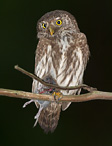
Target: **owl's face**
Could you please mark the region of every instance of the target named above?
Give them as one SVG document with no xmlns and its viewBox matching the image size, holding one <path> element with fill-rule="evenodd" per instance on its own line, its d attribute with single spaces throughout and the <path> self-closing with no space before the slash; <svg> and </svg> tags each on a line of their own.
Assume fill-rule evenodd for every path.
<svg viewBox="0 0 112 146">
<path fill-rule="evenodd" d="M 61 36 L 61 34 L 65 31 L 77 32 L 79 31 L 75 18 L 69 13 L 65 11 L 59 10 L 54 10 L 56 11 L 52 11 L 48 13 L 47 13 L 43 16 L 41 18 L 38 22 L 37 25 L 37 37 L 40 38 L 44 37 L 45 38 L 52 38 Z"/>
</svg>

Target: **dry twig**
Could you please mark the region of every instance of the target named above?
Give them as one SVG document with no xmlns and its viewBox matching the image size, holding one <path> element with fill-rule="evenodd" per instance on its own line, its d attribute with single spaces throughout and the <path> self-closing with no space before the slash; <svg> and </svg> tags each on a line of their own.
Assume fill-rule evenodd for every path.
<svg viewBox="0 0 112 146">
<path fill-rule="evenodd" d="M 73 90 L 82 88 L 87 90 L 90 91 L 94 89 L 94 88 L 91 87 L 87 85 L 83 84 L 82 84 L 78 86 L 71 86 L 69 87 L 59 86 L 55 84 L 50 84 L 41 79 L 35 75 L 31 73 L 30 73 L 27 71 L 21 68 L 17 65 L 16 64 L 15 69 L 30 77 L 33 79 L 34 79 L 46 86 L 58 89 L 65 90 Z"/>
<path fill-rule="evenodd" d="M 108 92 L 97 91 L 93 91 L 91 92 L 86 94 L 78 95 L 63 95 L 63 98 L 60 99 L 59 102 L 64 101 L 78 102 L 82 102 L 87 101 L 99 99 L 106 100 L 112 100 L 112 93 Z M 0 95 L 1 95 L 17 98 L 29 99 L 38 100 L 43 100 L 54 101 L 54 97 L 51 95 L 36 94 L 29 92 L 20 91 L 14 90 L 4 89 L 0 89 Z"/>
<path fill-rule="evenodd" d="M 37 80 L 46 86 L 47 86 L 63 90 L 73 90 L 83 88 L 89 91 L 90 91 L 92 92 L 80 95 L 63 95 L 63 98 L 60 99 L 59 102 L 67 101 L 76 102 L 81 102 L 93 100 L 99 99 L 106 100 L 112 100 L 112 93 L 110 92 L 97 91 L 90 87 L 84 84 L 79 86 L 73 87 L 61 87 L 57 85 L 49 84 L 38 77 L 26 71 L 18 66 L 15 66 L 15 70 L 16 69 L 27 75 L 32 78 Z M 38 100 L 43 100 L 54 101 L 54 97 L 52 95 L 38 94 L 33 93 L 29 92 L 19 91 L 15 90 L 3 89 L 1 87 L 0 91 L 0 95 L 1 95 L 17 98 L 29 99 Z"/>
</svg>

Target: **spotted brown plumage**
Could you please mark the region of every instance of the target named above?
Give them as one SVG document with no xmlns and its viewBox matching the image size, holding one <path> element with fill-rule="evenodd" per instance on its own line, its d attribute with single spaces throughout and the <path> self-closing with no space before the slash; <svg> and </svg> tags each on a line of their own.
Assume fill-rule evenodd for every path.
<svg viewBox="0 0 112 146">
<path fill-rule="evenodd" d="M 50 83 L 54 83 L 59 85 L 60 86 L 75 86 L 81 84 L 82 84 L 84 71 L 86 67 L 88 59 L 89 59 L 89 50 L 86 37 L 83 33 L 81 33 L 79 29 L 75 18 L 69 13 L 65 11 L 60 10 L 57 10 L 50 12 L 41 17 L 37 24 L 37 36 L 39 40 L 36 51 L 35 62 L 35 74 L 41 78 L 45 80 L 49 77 Z M 39 110 L 36 116 L 35 117 L 36 121 L 35 126 L 38 122 L 45 132 L 49 132 L 49 131 L 53 132 L 57 126 L 60 114 L 61 108 L 64 110 L 68 108 L 70 104 L 70 102 L 66 102 L 62 103 L 45 101 L 35 100 L 37 101 L 34 101 Z M 32 92 L 37 93 L 39 93 L 46 89 L 48 87 L 46 87 L 37 81 L 33 79 Z M 60 92 L 65 95 L 75 94 L 78 92 L 79 95 L 80 91 L 74 90 L 66 91 L 68 90 L 61 90 Z M 58 22 L 58 26 L 57 23 L 58 19 L 61 23 Z M 46 94 L 50 94 L 49 92 L 45 92 Z"/>
</svg>

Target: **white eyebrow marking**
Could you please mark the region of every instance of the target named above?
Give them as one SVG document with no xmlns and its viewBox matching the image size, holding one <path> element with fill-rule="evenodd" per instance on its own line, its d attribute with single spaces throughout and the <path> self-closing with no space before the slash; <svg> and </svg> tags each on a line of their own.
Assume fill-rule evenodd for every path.
<svg viewBox="0 0 112 146">
<path fill-rule="evenodd" d="M 57 17 L 56 20 L 60 19 L 60 17 Z"/>
</svg>

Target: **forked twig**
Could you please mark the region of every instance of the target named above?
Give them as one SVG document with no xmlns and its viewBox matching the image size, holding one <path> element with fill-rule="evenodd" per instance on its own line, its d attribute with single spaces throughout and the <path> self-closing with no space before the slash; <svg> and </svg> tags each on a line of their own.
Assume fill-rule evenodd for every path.
<svg viewBox="0 0 112 146">
<path fill-rule="evenodd" d="M 63 98 L 60 99 L 59 102 L 64 102 L 68 101 L 73 102 L 81 102 L 93 100 L 99 99 L 106 100 L 112 100 L 112 93 L 108 92 L 96 91 L 91 92 L 86 94 L 78 95 L 63 95 Z M 33 93 L 29 92 L 20 91 L 14 90 L 4 89 L 0 89 L 0 95 L 2 95 L 16 98 L 29 99 L 37 100 L 41 100 L 54 101 L 54 97 L 52 95 L 38 94 Z"/>
<path fill-rule="evenodd" d="M 73 102 L 81 102 L 93 100 L 99 99 L 106 100 L 112 100 L 112 93 L 110 92 L 97 91 L 90 87 L 84 84 L 83 84 L 79 86 L 73 87 L 74 86 L 70 87 L 61 87 L 57 85 L 51 84 L 48 83 L 44 81 L 38 77 L 34 75 L 33 74 L 28 72 L 16 65 L 15 68 L 16 69 L 20 71 L 33 79 L 39 80 L 38 81 L 46 86 L 47 86 L 63 90 L 73 90 L 83 88 L 89 91 L 90 91 L 92 92 L 80 95 L 63 95 L 63 98 L 60 99 L 59 102 L 63 102 L 64 100 L 64 102 L 68 101 Z M 51 95 L 41 94 L 37 94 L 29 92 L 19 91 L 15 90 L 3 89 L 1 87 L 0 91 L 0 95 L 8 96 L 11 97 L 27 99 L 39 100 L 43 100 L 54 101 L 54 97 Z"/>
<path fill-rule="evenodd" d="M 83 84 L 76 86 L 68 86 L 70 87 L 59 86 L 55 84 L 51 84 L 46 82 L 40 78 L 33 74 L 21 68 L 17 65 L 15 65 L 15 69 L 30 77 L 33 79 L 34 79 L 46 86 L 51 87 L 58 89 L 65 90 L 73 90 L 82 88 L 89 91 L 93 90 L 94 88 L 91 87 L 87 85 Z"/>
</svg>

